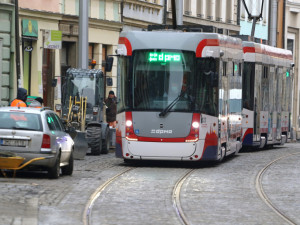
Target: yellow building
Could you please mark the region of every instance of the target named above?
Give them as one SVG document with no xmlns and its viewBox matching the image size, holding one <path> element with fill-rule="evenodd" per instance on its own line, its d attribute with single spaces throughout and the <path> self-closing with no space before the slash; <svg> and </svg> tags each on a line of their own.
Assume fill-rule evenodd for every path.
<svg viewBox="0 0 300 225">
<path fill-rule="evenodd" d="M 62 78 L 68 68 L 78 66 L 79 18 L 79 0 L 53 0 L 46 3 L 42 0 L 35 0 L 29 1 L 23 0 L 19 0 L 19 15 L 21 43 L 20 47 L 21 55 L 21 77 L 19 81 L 19 86 L 27 89 L 29 95 L 38 96 L 43 97 L 45 106 L 53 108 L 56 103 L 60 103 Z M 89 11 L 89 60 L 96 60 L 96 64 L 94 68 L 103 68 L 107 55 L 113 54 L 118 44 L 119 33 L 122 27 L 120 12 L 120 1 L 90 0 Z M 116 90 L 116 59 L 114 63 L 113 71 L 106 75 L 113 77 L 113 86 L 105 91 L 105 96 L 111 89 Z M 56 49 L 50 49 L 47 41 L 50 34 L 56 32 L 58 36 L 57 40 L 60 44 L 49 46 Z M 61 38 L 58 37 L 61 32 Z"/>
</svg>

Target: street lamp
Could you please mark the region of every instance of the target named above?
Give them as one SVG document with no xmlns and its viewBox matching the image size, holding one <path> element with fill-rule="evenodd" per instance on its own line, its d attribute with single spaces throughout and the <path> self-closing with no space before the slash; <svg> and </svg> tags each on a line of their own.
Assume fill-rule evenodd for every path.
<svg viewBox="0 0 300 225">
<path fill-rule="evenodd" d="M 260 20 L 262 17 L 263 10 L 264 0 L 261 1 L 261 10 L 259 14 L 253 15 L 250 11 L 245 1 L 246 0 L 242 0 L 244 6 L 248 15 L 248 19 L 251 20 L 253 20 L 252 24 L 251 37 L 254 39 L 255 28 L 256 22 Z M 251 3 L 253 2 L 257 2 L 259 5 L 260 0 L 255 0 L 257 1 L 250 1 Z"/>
</svg>

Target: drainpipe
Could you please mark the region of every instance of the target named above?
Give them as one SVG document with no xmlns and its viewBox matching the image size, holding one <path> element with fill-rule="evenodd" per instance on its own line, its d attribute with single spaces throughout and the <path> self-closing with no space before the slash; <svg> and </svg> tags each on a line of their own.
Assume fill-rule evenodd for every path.
<svg viewBox="0 0 300 225">
<path fill-rule="evenodd" d="M 283 41 L 282 45 L 282 48 L 285 48 L 285 30 L 286 16 L 286 0 L 284 0 L 283 3 L 283 25 L 282 32 L 283 30 L 282 35 L 282 43 Z"/>
<path fill-rule="evenodd" d="M 16 60 L 16 64 L 17 82 L 17 87 L 20 87 L 21 84 L 19 83 L 21 78 L 20 75 L 21 71 L 20 66 L 20 47 L 19 30 L 19 11 L 18 0 L 15 0 L 15 44 Z"/>
<path fill-rule="evenodd" d="M 277 0 L 271 0 L 270 15 L 270 36 L 269 41 L 270 39 L 270 45 L 275 47 L 276 45 L 277 26 L 277 10 L 278 12 L 277 5 Z"/>
</svg>

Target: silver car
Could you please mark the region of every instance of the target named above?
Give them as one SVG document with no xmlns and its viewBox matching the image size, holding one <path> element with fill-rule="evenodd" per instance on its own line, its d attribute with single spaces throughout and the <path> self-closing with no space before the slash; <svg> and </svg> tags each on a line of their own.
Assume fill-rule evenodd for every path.
<svg viewBox="0 0 300 225">
<path fill-rule="evenodd" d="M 9 152 L 21 157 L 25 158 L 24 163 L 34 158 L 42 157 L 46 157 L 46 159 L 34 161 L 28 165 L 31 166 L 35 166 L 46 169 L 50 178 L 58 178 L 60 175 L 60 168 L 63 175 L 71 175 L 73 171 L 73 156 L 74 142 L 68 133 L 66 133 L 63 125 L 60 119 L 54 111 L 43 108 L 35 108 L 23 107 L 19 108 L 11 107 L 0 107 L 0 152 Z"/>
</svg>

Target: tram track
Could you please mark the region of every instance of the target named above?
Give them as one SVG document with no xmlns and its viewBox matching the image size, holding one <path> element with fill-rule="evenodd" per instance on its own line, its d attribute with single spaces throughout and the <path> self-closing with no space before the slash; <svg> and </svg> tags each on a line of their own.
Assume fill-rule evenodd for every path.
<svg viewBox="0 0 300 225">
<path fill-rule="evenodd" d="M 283 159 L 286 158 L 290 157 L 294 155 L 299 155 L 300 153 L 294 153 L 283 156 L 282 156 L 274 160 L 268 164 L 263 168 L 260 171 L 256 177 L 255 188 L 260 197 L 267 206 L 279 216 L 286 222 L 289 224 L 294 225 L 298 224 L 286 215 L 279 209 L 275 206 L 264 191 L 262 183 L 263 176 L 270 166 Z"/>
<path fill-rule="evenodd" d="M 119 173 L 112 177 L 104 183 L 97 188 L 95 192 L 91 195 L 86 205 L 83 213 L 82 220 L 84 225 L 91 225 L 91 215 L 93 206 L 95 201 L 99 198 L 101 194 L 105 189 L 108 185 L 109 185 L 114 181 L 124 174 L 136 168 L 129 168 Z"/>
<path fill-rule="evenodd" d="M 172 195 L 173 201 L 173 206 L 176 212 L 176 213 L 180 220 L 182 224 L 186 225 L 190 225 L 191 224 L 185 214 L 181 206 L 180 197 L 180 193 L 182 186 L 187 178 L 197 169 L 191 169 L 185 173 L 177 182 L 174 187 Z"/>
<path fill-rule="evenodd" d="M 117 174 L 109 179 L 104 183 L 98 187 L 95 191 L 90 197 L 86 205 L 82 216 L 82 220 L 84 225 L 90 225 L 92 224 L 91 220 L 92 216 L 92 209 L 95 202 L 101 195 L 103 191 L 104 191 L 106 187 L 126 173 L 127 173 L 137 168 L 129 168 Z M 182 224 L 188 225 L 191 224 L 185 214 L 181 206 L 180 199 L 180 192 L 183 185 L 185 181 L 196 169 L 190 169 L 186 172 L 179 178 L 174 186 L 172 193 L 173 206 L 176 212 L 177 216 Z"/>
</svg>

